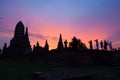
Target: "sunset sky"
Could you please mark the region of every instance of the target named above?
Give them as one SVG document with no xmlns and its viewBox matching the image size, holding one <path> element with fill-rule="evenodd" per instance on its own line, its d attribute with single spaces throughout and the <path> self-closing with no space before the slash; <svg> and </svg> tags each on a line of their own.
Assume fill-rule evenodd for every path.
<svg viewBox="0 0 120 80">
<path fill-rule="evenodd" d="M 17 23 L 17 22 L 22 21 L 25 27 L 28 27 L 29 31 L 29 34 L 31 45 L 34 45 L 38 40 L 40 44 L 43 47 L 47 38 L 50 48 L 51 49 L 56 48 L 57 46 L 59 35 L 61 33 L 63 38 L 63 42 L 66 38 L 69 42 L 73 36 L 75 36 L 80 39 L 85 43 L 88 45 L 88 41 L 91 40 L 99 39 L 99 41 L 102 40 L 108 40 L 112 42 L 114 47 L 119 47 L 120 45 L 120 0 L 0 0 L 0 48 L 2 48 L 5 41 L 9 46 L 10 39 L 12 39 L 14 34 L 14 30 Z"/>
</svg>

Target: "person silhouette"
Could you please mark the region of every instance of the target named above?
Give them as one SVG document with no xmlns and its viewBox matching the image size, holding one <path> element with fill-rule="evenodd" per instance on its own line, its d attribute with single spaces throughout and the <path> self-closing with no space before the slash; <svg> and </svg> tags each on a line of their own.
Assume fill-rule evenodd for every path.
<svg viewBox="0 0 120 80">
<path fill-rule="evenodd" d="M 109 43 L 110 50 L 112 50 L 112 42 Z"/>
<path fill-rule="evenodd" d="M 101 39 L 100 44 L 102 50 L 104 46 L 103 44 L 103 41 Z"/>
<path fill-rule="evenodd" d="M 96 42 L 96 46 L 97 50 L 99 50 L 99 46 L 98 39 L 94 40 Z"/>
<path fill-rule="evenodd" d="M 106 40 L 104 40 L 104 50 L 107 50 L 107 46 L 108 44 Z"/>
<path fill-rule="evenodd" d="M 88 43 L 89 43 L 91 51 L 92 49 L 93 51 L 92 41 L 91 39 Z"/>
<path fill-rule="evenodd" d="M 67 40 L 64 41 L 65 48 L 67 48 L 67 44 L 68 44 Z"/>
</svg>

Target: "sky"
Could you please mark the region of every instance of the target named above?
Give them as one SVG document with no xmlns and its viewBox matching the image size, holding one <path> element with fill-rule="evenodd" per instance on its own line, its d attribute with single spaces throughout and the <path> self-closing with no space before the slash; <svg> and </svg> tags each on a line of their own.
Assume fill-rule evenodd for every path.
<svg viewBox="0 0 120 80">
<path fill-rule="evenodd" d="M 40 44 L 39 45 L 44 46 L 46 38 L 47 39 L 51 50 L 57 47 L 57 45 L 60 33 L 62 34 L 63 42 L 66 38 L 70 43 L 72 37 L 75 36 L 80 39 L 88 46 L 88 41 L 98 39 L 99 41 L 102 40 L 108 40 L 112 42 L 113 43 L 113 47 L 120 47 L 120 20 L 120 4 L 119 6 L 120 0 L 0 0 L 0 48 L 2 48 L 5 42 L 9 45 L 10 39 L 12 39 L 14 34 L 14 30 L 17 23 L 17 22 L 22 21 L 25 27 L 28 27 L 29 31 L 29 36 L 32 47 L 38 40 Z"/>
</svg>

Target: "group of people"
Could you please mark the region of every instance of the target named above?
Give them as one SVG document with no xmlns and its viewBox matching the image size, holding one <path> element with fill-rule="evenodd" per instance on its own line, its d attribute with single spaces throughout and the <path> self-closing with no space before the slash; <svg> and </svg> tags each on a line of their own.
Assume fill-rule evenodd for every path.
<svg viewBox="0 0 120 80">
<path fill-rule="evenodd" d="M 100 46 L 100 48 L 104 50 L 107 50 L 108 48 L 109 45 L 109 49 L 112 50 L 112 42 L 106 41 L 107 40 L 102 41 L 101 39 L 100 44 L 98 40 L 97 38 L 96 40 L 94 40 L 96 44 L 96 49 L 99 50 L 99 44 Z M 89 42 L 90 48 L 92 51 L 93 47 L 93 41 L 91 40 Z"/>
</svg>

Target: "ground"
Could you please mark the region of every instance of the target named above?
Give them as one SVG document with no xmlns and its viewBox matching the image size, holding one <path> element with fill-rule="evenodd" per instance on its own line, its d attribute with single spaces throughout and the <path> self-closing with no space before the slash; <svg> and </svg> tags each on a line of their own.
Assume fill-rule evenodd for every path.
<svg viewBox="0 0 120 80">
<path fill-rule="evenodd" d="M 35 63 L 27 61 L 15 61 L 5 60 L 1 60 L 0 63 L 0 80 L 40 80 L 40 79 L 33 77 L 33 73 L 38 71 L 43 72 L 43 73 L 46 77 L 49 80 L 61 80 L 61 78 L 71 77 L 71 75 L 75 76 L 76 75 L 82 75 L 87 74 L 91 76 L 92 77 L 88 80 L 120 80 L 120 66 L 98 66 L 94 65 L 90 66 L 89 64 L 89 66 L 85 65 L 87 66 L 73 67 L 58 67 L 45 64 L 41 64 L 37 62 Z"/>
</svg>

